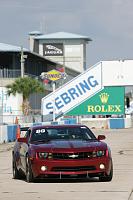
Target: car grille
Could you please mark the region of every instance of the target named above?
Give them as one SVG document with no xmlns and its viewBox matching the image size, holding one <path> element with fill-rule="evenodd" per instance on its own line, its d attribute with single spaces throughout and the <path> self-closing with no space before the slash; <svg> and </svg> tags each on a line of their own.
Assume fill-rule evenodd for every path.
<svg viewBox="0 0 133 200">
<path fill-rule="evenodd" d="M 59 172 L 70 172 L 85 171 L 96 170 L 96 167 L 94 166 L 78 166 L 74 167 L 54 167 L 53 166 L 52 171 Z"/>
<path fill-rule="evenodd" d="M 93 157 L 93 152 L 80 152 L 76 153 L 53 153 L 53 155 L 52 156 L 54 160 L 59 159 L 57 160 L 61 160 L 68 159 L 66 160 L 70 159 L 68 160 L 75 159 L 84 159 L 93 158 L 94 156 Z"/>
</svg>

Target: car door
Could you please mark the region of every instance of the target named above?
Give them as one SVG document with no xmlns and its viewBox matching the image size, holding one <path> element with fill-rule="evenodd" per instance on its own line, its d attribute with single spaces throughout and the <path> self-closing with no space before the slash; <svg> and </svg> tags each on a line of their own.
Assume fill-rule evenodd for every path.
<svg viewBox="0 0 133 200">
<path fill-rule="evenodd" d="M 27 143 L 25 142 L 24 144 L 24 142 L 20 144 L 20 155 L 21 167 L 24 172 L 26 171 L 26 156 L 28 152 L 29 144 L 28 146 L 28 141 L 30 136 L 31 130 L 28 130 L 26 133 L 25 137 L 27 138 Z"/>
</svg>

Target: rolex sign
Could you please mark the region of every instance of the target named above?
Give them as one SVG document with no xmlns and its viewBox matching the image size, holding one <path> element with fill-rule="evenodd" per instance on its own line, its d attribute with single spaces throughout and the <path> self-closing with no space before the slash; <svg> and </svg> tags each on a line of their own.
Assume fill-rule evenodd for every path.
<svg viewBox="0 0 133 200">
<path fill-rule="evenodd" d="M 68 115 L 119 115 L 124 114 L 125 111 L 124 106 L 124 96 L 125 90 L 124 92 L 124 87 L 105 87 L 104 89 L 95 95 L 78 106 L 73 109 L 68 113 L 65 114 Z"/>
</svg>

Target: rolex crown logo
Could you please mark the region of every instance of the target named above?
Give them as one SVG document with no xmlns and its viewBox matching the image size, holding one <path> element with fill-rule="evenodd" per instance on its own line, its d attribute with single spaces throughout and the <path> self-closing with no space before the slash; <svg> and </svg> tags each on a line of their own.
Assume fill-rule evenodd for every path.
<svg viewBox="0 0 133 200">
<path fill-rule="evenodd" d="M 109 101 L 108 100 L 109 96 L 108 93 L 101 93 L 99 96 L 101 100 L 102 103 L 105 104 Z"/>
</svg>

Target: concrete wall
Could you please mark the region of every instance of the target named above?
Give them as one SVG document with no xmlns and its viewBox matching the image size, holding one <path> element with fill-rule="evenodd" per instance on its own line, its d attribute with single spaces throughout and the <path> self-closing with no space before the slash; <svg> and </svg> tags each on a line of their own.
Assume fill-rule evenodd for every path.
<svg viewBox="0 0 133 200">
<path fill-rule="evenodd" d="M 2 125 L 4 126 L 0 126 L 0 143 L 9 142 L 11 142 L 15 141 L 16 137 L 16 135 L 17 125 L 9 125 L 11 126 Z"/>
<path fill-rule="evenodd" d="M 83 118 L 81 119 L 81 123 L 88 126 L 89 128 L 94 129 L 92 128 L 99 129 L 116 129 L 131 128 L 132 126 L 132 120 L 129 116 L 128 118 Z"/>
<path fill-rule="evenodd" d="M 125 118 L 85 118 L 81 119 L 81 124 L 88 126 L 91 129 L 115 129 L 130 128 L 132 125 L 131 120 L 133 120 L 129 117 Z M 18 125 L 14 124 L 15 125 L 1 125 L 0 128 L 0 144 L 6 142 L 12 142 L 16 140 L 17 128 Z M 59 124 L 76 124 L 77 122 L 78 121 L 74 118 L 65 118 L 58 122 L 48 122 L 30 123 L 26 123 L 21 125 L 21 127 L 29 127 L 38 125 L 42 125 Z"/>
</svg>

